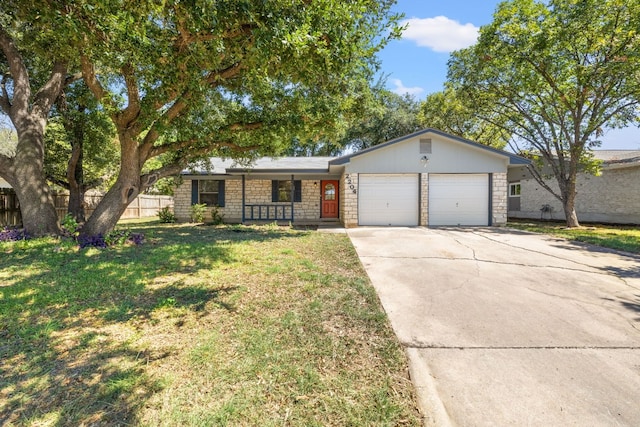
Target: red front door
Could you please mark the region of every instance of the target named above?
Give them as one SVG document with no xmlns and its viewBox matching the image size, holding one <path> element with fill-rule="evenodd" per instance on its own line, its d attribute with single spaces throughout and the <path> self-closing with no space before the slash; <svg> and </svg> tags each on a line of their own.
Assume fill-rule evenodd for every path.
<svg viewBox="0 0 640 427">
<path fill-rule="evenodd" d="M 338 181 L 330 180 L 332 181 L 321 181 L 322 214 L 322 218 L 338 218 L 339 206 L 338 201 L 339 189 L 339 185 Z"/>
</svg>

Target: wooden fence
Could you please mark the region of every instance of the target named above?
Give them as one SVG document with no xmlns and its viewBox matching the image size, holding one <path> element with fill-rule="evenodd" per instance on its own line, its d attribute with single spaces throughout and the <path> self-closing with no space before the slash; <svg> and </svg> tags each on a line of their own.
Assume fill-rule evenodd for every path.
<svg viewBox="0 0 640 427">
<path fill-rule="evenodd" d="M 156 216 L 159 210 L 168 206 L 173 208 L 173 197 L 169 196 L 149 195 L 142 194 L 137 197 L 127 208 L 120 219 L 144 218 Z M 8 225 L 13 226 L 21 224 L 21 219 L 18 200 L 15 194 L 12 190 L 0 189 L 0 226 Z M 53 195 L 57 213 L 60 220 L 64 217 L 67 212 L 67 208 L 70 195 L 63 193 Z M 87 195 L 85 198 L 85 213 L 87 218 L 92 214 L 98 204 L 102 199 L 102 195 Z"/>
</svg>

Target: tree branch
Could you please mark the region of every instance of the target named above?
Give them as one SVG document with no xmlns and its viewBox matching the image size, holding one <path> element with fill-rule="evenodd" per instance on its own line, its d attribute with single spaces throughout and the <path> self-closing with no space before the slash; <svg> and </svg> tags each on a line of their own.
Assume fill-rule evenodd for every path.
<svg viewBox="0 0 640 427">
<path fill-rule="evenodd" d="M 67 76 L 64 82 L 64 86 L 67 86 L 83 78 L 82 73 L 83 72 L 79 72 Z"/>
<path fill-rule="evenodd" d="M 243 67 L 242 62 L 239 61 L 224 69 L 213 71 L 207 75 L 205 81 L 213 86 L 217 86 L 221 80 L 230 79 L 237 76 L 241 72 Z"/>
<path fill-rule="evenodd" d="M 7 91 L 3 91 L 3 98 L 7 99 L 5 104 L 8 103 L 12 104 L 8 110 L 10 116 L 13 120 L 17 117 L 17 113 L 27 114 L 29 102 L 31 95 L 31 88 L 27 70 L 20 53 L 13 41 L 11 37 L 0 23 L 0 46 L 8 63 L 10 72 L 13 79 L 13 101 L 9 102 Z"/>
<path fill-rule="evenodd" d="M 47 117 L 52 107 L 62 90 L 67 76 L 67 62 L 56 62 L 53 67 L 51 75 L 48 80 L 40 89 L 36 94 L 34 98 L 34 105 L 32 111 L 37 114 L 42 118 Z"/>
<path fill-rule="evenodd" d="M 126 64 L 121 69 L 122 75 L 123 75 L 127 91 L 128 103 L 127 107 L 118 114 L 119 124 L 125 129 L 131 127 L 133 123 L 140 114 L 140 98 L 138 86 L 135 78 L 134 69 L 131 64 Z"/>
<path fill-rule="evenodd" d="M 207 155 L 213 150 L 212 146 L 209 146 L 189 151 L 189 158 L 182 158 L 178 161 L 170 163 L 159 168 L 142 175 L 140 180 L 141 184 L 140 192 L 141 192 L 153 185 L 161 178 L 175 175 L 181 172 L 191 159 L 192 160 L 199 156 Z M 228 147 L 240 152 L 247 152 L 255 150 L 259 148 L 259 146 L 255 146 L 241 147 L 229 141 L 220 141 L 210 145 L 217 146 L 214 148 Z"/>
<path fill-rule="evenodd" d="M 5 179 L 10 180 L 6 178 L 8 177 L 13 177 L 13 159 L 3 154 L 0 154 L 0 170 L 3 171 Z"/>
<path fill-rule="evenodd" d="M 148 158 L 153 158 L 170 151 L 175 151 L 186 148 L 200 140 L 213 139 L 214 135 L 212 134 L 200 137 L 161 145 L 161 146 L 152 147 L 148 152 Z M 224 127 L 218 130 L 217 134 L 224 131 L 232 131 L 236 132 L 243 131 L 251 131 L 259 129 L 263 126 L 263 122 L 244 123 L 238 122 Z M 250 151 L 259 147 L 257 146 L 242 147 L 229 142 L 225 142 L 221 145 L 241 151 Z M 213 143 L 210 145 L 217 145 L 220 143 Z"/>
<path fill-rule="evenodd" d="M 96 75 L 94 65 L 86 55 L 81 55 L 81 66 L 82 72 L 85 82 L 97 100 L 105 106 L 109 110 L 115 110 L 116 106 L 112 98 L 99 81 Z"/>
<path fill-rule="evenodd" d="M 10 114 L 11 104 L 9 97 L 9 95 L 6 89 L 6 81 L 9 77 L 10 75 L 9 74 L 5 74 L 2 79 L 0 86 L 2 90 L 2 96 L 0 96 L 0 107 L 3 111 L 4 113 L 8 115 Z"/>
</svg>

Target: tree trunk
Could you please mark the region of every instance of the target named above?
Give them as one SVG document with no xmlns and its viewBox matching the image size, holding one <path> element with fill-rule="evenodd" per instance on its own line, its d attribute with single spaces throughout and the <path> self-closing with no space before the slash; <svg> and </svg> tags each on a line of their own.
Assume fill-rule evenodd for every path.
<svg viewBox="0 0 640 427">
<path fill-rule="evenodd" d="M 576 186 L 576 180 L 575 175 L 572 180 L 571 176 L 561 185 L 561 189 L 563 208 L 565 215 L 567 227 L 570 228 L 580 227 L 576 211 L 575 210 Z"/>
<path fill-rule="evenodd" d="M 68 212 L 80 225 L 86 221 L 84 203 L 85 188 L 84 181 L 83 158 L 83 135 L 76 135 L 72 143 L 72 153 L 67 170 L 67 179 L 69 186 L 69 194 Z"/>
<path fill-rule="evenodd" d="M 19 131 L 19 141 L 15 157 L 13 161 L 13 179 L 10 183 L 14 189 L 19 200 L 23 226 L 26 232 L 31 236 L 58 235 L 61 231 L 52 195 L 49 187 L 46 182 L 44 174 L 44 149 L 43 132 L 38 129 L 45 127 L 32 122 Z"/>
<path fill-rule="evenodd" d="M 125 211 L 127 207 L 138 195 L 142 191 L 140 181 L 141 169 L 142 165 L 139 161 L 139 154 L 137 148 L 137 144 L 133 141 L 129 140 L 121 144 L 121 150 L 120 171 L 117 179 L 115 183 L 104 196 L 85 224 L 80 231 L 81 235 L 89 236 L 104 235 L 110 231 L 113 230 L 121 216 Z M 122 142 L 123 136 L 120 136 Z"/>
<path fill-rule="evenodd" d="M 86 221 L 84 205 L 84 192 L 80 186 L 76 186 L 70 185 L 69 192 L 68 212 L 80 225 Z"/>
</svg>

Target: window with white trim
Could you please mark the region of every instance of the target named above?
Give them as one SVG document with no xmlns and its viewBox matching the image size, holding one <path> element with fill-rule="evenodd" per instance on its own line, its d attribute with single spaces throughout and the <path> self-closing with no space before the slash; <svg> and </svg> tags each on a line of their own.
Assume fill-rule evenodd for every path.
<svg viewBox="0 0 640 427">
<path fill-rule="evenodd" d="M 520 182 L 509 183 L 509 197 L 520 197 L 521 191 L 521 186 Z"/>
</svg>

